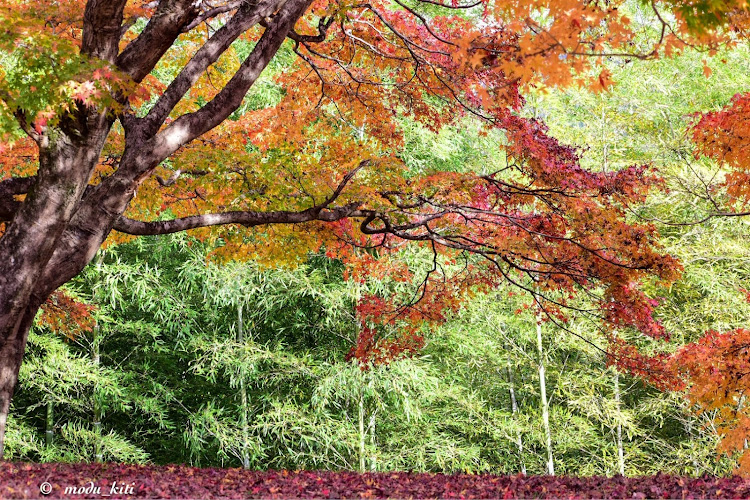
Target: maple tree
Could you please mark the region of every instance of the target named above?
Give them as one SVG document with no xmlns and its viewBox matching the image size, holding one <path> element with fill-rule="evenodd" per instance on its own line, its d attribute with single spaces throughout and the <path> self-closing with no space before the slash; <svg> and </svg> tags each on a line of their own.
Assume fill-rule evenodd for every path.
<svg viewBox="0 0 750 500">
<path fill-rule="evenodd" d="M 738 472 L 744 475 L 750 474 L 750 455 L 747 451 L 747 441 L 750 436 L 750 420 L 746 400 L 750 371 L 748 357 L 750 346 L 750 330 L 743 327 L 723 332 L 710 330 L 698 340 L 679 349 L 669 361 L 672 371 L 683 376 L 687 383 L 687 396 L 700 412 L 713 412 L 716 426 L 721 440 L 717 451 L 738 457 Z M 739 217 L 748 216 L 747 205 L 750 200 L 750 165 L 747 160 L 750 147 L 750 93 L 738 93 L 723 109 L 697 115 L 692 131 L 696 157 L 704 156 L 727 168 L 729 172 L 718 182 L 706 185 L 702 198 L 708 201 L 712 209 L 701 222 L 714 217 Z M 750 303 L 750 291 L 740 287 L 735 293 L 742 294 Z"/>
<path fill-rule="evenodd" d="M 638 215 L 659 222 L 662 243 L 667 251 L 681 260 L 686 268 L 681 278 L 664 295 L 658 311 L 672 337 L 671 343 L 640 344 L 644 351 L 670 351 L 687 343 L 676 356 L 653 356 L 647 362 L 627 343 L 610 345 L 610 352 L 621 354 L 616 363 L 620 369 L 635 368 L 660 387 L 683 388 L 682 382 L 690 384 L 686 393 L 674 392 L 674 397 L 686 395 L 685 403 L 701 411 L 691 416 L 693 432 L 705 436 L 726 437 L 719 448 L 721 461 L 728 464 L 741 456 L 747 434 L 739 423 L 744 411 L 743 392 L 747 387 L 745 377 L 737 380 L 745 356 L 740 349 L 748 311 L 741 288 L 747 288 L 746 220 L 737 217 L 748 210 L 740 190 L 748 188 L 742 177 L 742 149 L 748 135 L 737 103 L 749 87 L 744 72 L 736 72 L 736 65 L 747 62 L 747 45 L 720 51 L 709 61 L 705 53 L 691 52 L 650 64 L 647 72 L 634 65 L 611 63 L 618 86 L 602 96 L 569 89 L 539 97 L 536 105 L 546 110 L 551 131 L 561 139 L 591 146 L 583 160 L 587 165 L 623 165 L 650 160 L 659 165 L 660 173 L 666 177 L 670 191 L 653 197 Z M 708 78 L 699 77 L 709 63 L 712 70 Z M 746 458 L 741 459 L 742 470 L 747 471 Z"/>
<path fill-rule="evenodd" d="M 599 59 L 609 54 L 646 60 L 695 44 L 710 47 L 732 41 L 727 24 L 739 31 L 747 20 L 745 1 L 652 1 L 646 5 L 662 35 L 640 51 L 621 1 L 549 0 L 452 2 L 400 0 L 360 3 L 341 0 L 270 0 L 213 2 L 169 0 L 153 2 L 74 0 L 53 3 L 7 0 L 0 3 L 2 62 L 0 130 L 4 135 L 0 173 L 0 444 L 29 329 L 40 307 L 55 290 L 82 271 L 105 241 L 190 230 L 221 242 L 219 256 L 243 255 L 273 262 L 323 248 L 348 263 L 355 277 L 365 272 L 393 273 L 393 255 L 406 242 L 425 246 L 435 253 L 435 266 L 420 286 L 421 305 L 400 308 L 405 322 L 432 319 L 473 287 L 490 288 L 505 280 L 529 290 L 550 317 L 563 317 L 568 295 L 577 289 L 604 290 L 598 300 L 605 318 L 618 326 L 631 326 L 656 337 L 665 333 L 651 315 L 654 305 L 638 287 L 644 278 L 675 279 L 679 265 L 659 252 L 654 227 L 627 221 L 627 207 L 642 200 L 659 179 L 642 165 L 603 174 L 581 169 L 576 151 L 551 138 L 542 122 L 521 117 L 522 91 L 530 85 L 589 84 L 598 92 L 612 84 L 609 72 L 592 73 Z M 434 132 L 467 116 L 484 121 L 486 132 L 496 134 L 505 152 L 504 164 L 485 172 L 409 172 L 399 158 L 399 117 L 416 120 Z M 292 61 L 275 74 L 280 98 L 272 105 L 251 109 L 242 102 L 280 53 Z M 442 260 L 465 262 L 460 271 L 446 277 Z"/>
<path fill-rule="evenodd" d="M 745 94 L 736 94 L 724 109 L 700 115 L 692 130 L 692 137 L 696 147 L 696 155 L 703 155 L 728 167 L 729 171 L 722 183 L 714 188 L 714 192 L 707 195 L 716 195 L 719 188 L 729 199 L 718 201 L 712 200 L 717 215 L 736 216 L 749 215 L 745 209 L 750 199 L 750 166 L 748 160 L 750 149 L 750 93 Z"/>
</svg>

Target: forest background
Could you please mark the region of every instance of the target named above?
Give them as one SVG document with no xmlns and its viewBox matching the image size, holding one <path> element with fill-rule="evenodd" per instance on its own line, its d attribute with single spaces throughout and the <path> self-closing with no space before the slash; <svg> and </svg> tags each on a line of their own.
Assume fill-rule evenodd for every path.
<svg viewBox="0 0 750 500">
<path fill-rule="evenodd" d="M 224 262 L 211 257 L 215 249 L 185 235 L 141 239 L 107 248 L 65 290 L 71 296 L 93 306 L 93 327 L 60 335 L 41 320 L 33 329 L 9 421 L 6 449 L 8 459 L 38 461 L 119 461 L 250 468 L 388 470 L 592 475 L 673 473 L 691 475 L 731 473 L 735 462 L 716 452 L 717 436 L 711 412 L 697 414 L 680 392 L 661 391 L 606 364 L 606 338 L 594 323 L 574 318 L 564 329 L 548 321 L 539 324 L 527 297 L 504 290 L 476 295 L 441 325 L 424 333 L 426 344 L 417 354 L 364 370 L 350 354 L 359 330 L 354 306 L 363 295 L 402 286 L 385 277 L 361 283 L 346 280 L 341 261 L 313 253 L 298 267 L 270 269 L 253 262 Z M 635 216 L 657 223 L 665 249 L 682 260 L 684 277 L 670 288 L 656 312 L 673 337 L 667 351 L 697 339 L 707 330 L 727 331 L 746 324 L 750 309 L 742 289 L 750 278 L 749 219 L 713 218 L 702 224 L 674 225 L 701 219 L 708 208 L 695 187 L 716 175 L 716 164 L 694 157 L 689 131 L 697 113 L 718 109 L 750 84 L 750 56 L 744 48 L 710 57 L 695 52 L 641 66 L 614 59 L 607 64 L 617 85 L 605 92 L 545 89 L 530 95 L 525 112 L 545 120 L 556 138 L 581 147 L 584 166 L 594 169 L 616 169 L 639 163 L 655 164 L 671 189 L 653 195 Z M 438 163 L 442 170 L 480 169 L 497 146 L 470 121 L 435 134 L 403 118 L 404 162 L 416 172 Z M 252 90 L 246 105 L 261 108 L 279 98 L 271 74 Z M 427 270 L 431 256 L 417 249 L 401 257 Z M 633 338 L 648 351 L 649 341 Z"/>
</svg>

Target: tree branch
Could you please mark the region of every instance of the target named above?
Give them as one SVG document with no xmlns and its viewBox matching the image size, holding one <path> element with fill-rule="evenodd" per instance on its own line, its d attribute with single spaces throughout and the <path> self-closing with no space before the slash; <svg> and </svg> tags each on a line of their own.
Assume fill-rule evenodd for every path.
<svg viewBox="0 0 750 500">
<path fill-rule="evenodd" d="M 331 196 L 327 198 L 324 202 L 317 206 L 320 208 L 326 208 L 338 198 L 343 191 L 346 186 L 357 173 L 360 170 L 365 167 L 370 165 L 372 162 L 368 159 L 360 162 L 354 169 L 347 173 L 334 191 Z"/>
<path fill-rule="evenodd" d="M 183 146 L 221 123 L 240 106 L 245 95 L 277 52 L 297 20 L 311 4 L 313 0 L 286 0 L 281 10 L 273 17 L 273 21 L 262 35 L 254 48 L 231 79 L 215 97 L 199 110 L 181 116 L 156 135 L 151 146 L 138 153 L 134 161 L 135 176 L 145 175 L 158 164 Z"/>
<path fill-rule="evenodd" d="M 197 215 L 165 221 L 156 221 L 148 222 L 138 221 L 122 216 L 115 222 L 113 229 L 120 232 L 133 235 L 161 235 L 210 226 L 233 224 L 241 224 L 248 227 L 270 224 L 294 224 L 315 221 L 333 222 L 349 217 L 359 217 L 363 215 L 357 210 L 362 203 L 354 202 L 344 206 L 321 210 L 318 206 L 299 212 L 282 211 L 266 212 L 242 211 Z"/>
<path fill-rule="evenodd" d="M 197 170 L 183 171 L 179 169 L 174 171 L 170 177 L 166 179 L 158 175 L 156 177 L 157 182 L 163 187 L 168 187 L 174 185 L 181 175 L 184 174 L 195 176 L 200 176 L 207 175 L 209 171 Z"/>
<path fill-rule="evenodd" d="M 308 35 L 300 34 L 293 30 L 291 30 L 287 36 L 291 39 L 299 43 L 319 43 L 324 42 L 328 31 L 334 20 L 334 16 L 326 17 L 320 19 L 318 25 L 318 33 L 314 35 Z M 264 22 L 260 23 L 264 25 Z"/>
<path fill-rule="evenodd" d="M 198 13 L 194 0 L 161 0 L 156 11 L 140 35 L 126 47 L 116 60 L 117 67 L 125 72 L 136 82 L 141 82 L 152 70 L 182 32 L 183 27 L 192 21 Z"/>
<path fill-rule="evenodd" d="M 219 58 L 240 35 L 276 10 L 280 2 L 285 0 L 262 0 L 258 3 L 242 2 L 236 14 L 201 47 L 170 84 L 143 120 L 146 135 L 150 135 L 156 132 L 177 104 L 198 80 L 211 64 L 215 63 Z"/>
<path fill-rule="evenodd" d="M 248 227 L 266 224 L 293 223 L 300 223 L 316 220 L 332 222 L 347 217 L 361 217 L 365 215 L 357 210 L 363 202 L 352 202 L 341 207 L 328 208 L 341 194 L 346 186 L 359 170 L 370 164 L 371 160 L 364 160 L 356 167 L 346 174 L 330 196 L 320 203 L 310 208 L 300 212 L 282 211 L 266 212 L 240 211 L 224 213 L 208 214 L 186 217 L 169 221 L 142 222 L 123 217 L 118 219 L 113 228 L 118 231 L 136 235 L 152 235 L 172 233 L 194 228 L 230 224 L 242 224 Z M 180 173 L 179 169 L 168 181 L 157 176 L 157 179 L 162 186 L 172 185 Z"/>
<path fill-rule="evenodd" d="M 31 176 L 29 177 L 14 177 L 1 181 L 0 182 L 0 197 L 4 197 L 16 195 L 26 194 L 31 188 L 37 180 L 37 176 Z"/>
<path fill-rule="evenodd" d="M 202 13 L 189 24 L 183 28 L 183 32 L 187 32 L 193 29 L 202 23 L 221 14 L 238 9 L 247 0 L 236 0 L 221 6 L 217 6 Z"/>
</svg>

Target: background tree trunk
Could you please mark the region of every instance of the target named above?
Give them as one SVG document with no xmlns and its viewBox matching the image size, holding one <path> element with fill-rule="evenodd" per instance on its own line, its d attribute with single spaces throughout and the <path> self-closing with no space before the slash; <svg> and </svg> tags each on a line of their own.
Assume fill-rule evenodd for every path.
<svg viewBox="0 0 750 500">
<path fill-rule="evenodd" d="M 371 472 L 375 472 L 377 467 L 377 456 L 376 433 L 376 419 L 377 409 L 373 408 L 370 415 L 368 430 L 370 434 L 371 454 L 371 464 L 370 468 Z M 368 373 L 369 381 L 368 385 L 371 391 L 374 392 L 374 382 L 372 373 Z"/>
<path fill-rule="evenodd" d="M 239 375 L 240 379 L 241 413 L 242 438 L 241 453 L 242 464 L 244 469 L 250 469 L 250 464 L 248 451 L 249 441 L 248 408 L 248 397 L 245 380 L 245 370 L 243 364 L 240 369 Z M 245 339 L 244 334 L 243 308 L 241 302 L 238 306 L 237 335 L 237 342 L 242 346 L 244 346 Z"/>
<path fill-rule="evenodd" d="M 51 400 L 47 402 L 46 410 L 45 431 L 45 446 L 48 450 L 52 446 L 53 442 L 54 416 L 54 404 Z"/>
<path fill-rule="evenodd" d="M 93 427 L 97 441 L 95 444 L 95 462 L 103 462 L 103 457 L 101 440 L 102 430 L 102 411 L 99 396 L 98 380 L 95 384 L 92 398 L 94 415 Z M 100 347 L 101 339 L 99 322 L 97 321 L 92 332 L 92 356 L 93 362 L 98 373 L 100 369 L 101 362 L 100 353 Z M 101 271 L 103 256 L 101 251 L 97 253 L 96 262 L 96 274 L 98 278 L 102 275 Z"/>
<path fill-rule="evenodd" d="M 536 317 L 536 323 L 537 343 L 539 358 L 538 370 L 539 370 L 540 391 L 542 410 L 543 429 L 544 429 L 547 453 L 547 471 L 549 475 L 555 475 L 553 454 L 549 418 L 549 405 L 546 390 L 546 380 L 543 345 L 542 339 L 541 316 L 539 312 Z"/>
<path fill-rule="evenodd" d="M 364 411 L 364 388 L 361 388 L 360 391 L 358 405 L 358 419 L 359 441 L 359 472 L 364 473 L 366 470 L 366 461 L 365 438 L 366 438 L 364 422 L 365 418 Z"/>
<path fill-rule="evenodd" d="M 518 407 L 515 393 L 513 367 L 509 359 L 508 361 L 507 369 L 508 373 L 509 389 L 511 404 L 511 408 L 513 417 L 517 423 Z M 523 438 L 520 429 L 516 437 L 520 466 L 520 470 L 522 474 L 526 475 L 526 468 L 523 456 Z"/>
<path fill-rule="evenodd" d="M 616 434 L 618 454 L 618 471 L 620 475 L 625 476 L 625 469 L 624 452 L 622 436 L 622 423 L 618 415 L 618 419 L 616 429 Z M 615 403 L 619 414 L 621 403 L 619 377 L 619 373 L 615 367 L 614 372 L 614 389 Z"/>
<path fill-rule="evenodd" d="M 97 383 L 95 382 L 92 401 L 93 400 L 94 417 L 93 426 L 94 431 L 97 440 L 95 444 L 95 462 L 103 462 L 103 457 L 101 444 L 102 426 L 102 415 L 101 406 L 99 400 Z M 93 339 L 92 352 L 93 362 L 98 372 L 100 365 L 100 345 L 99 326 L 98 324 L 94 326 L 93 333 Z"/>
</svg>

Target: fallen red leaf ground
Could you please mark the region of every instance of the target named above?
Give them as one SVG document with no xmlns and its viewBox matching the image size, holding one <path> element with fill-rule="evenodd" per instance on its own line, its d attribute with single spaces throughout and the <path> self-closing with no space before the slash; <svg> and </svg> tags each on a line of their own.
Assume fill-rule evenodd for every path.
<svg viewBox="0 0 750 500">
<path fill-rule="evenodd" d="M 403 472 L 368 474 L 349 472 L 303 471 L 244 471 L 240 469 L 205 469 L 182 466 L 148 466 L 117 464 L 58 464 L 0 463 L 0 499 L 29 498 L 313 498 L 441 498 L 462 499 L 485 498 L 685 498 L 750 498 L 750 480 L 739 478 L 689 478 L 661 475 L 635 478 L 463 475 L 420 474 Z M 46 496 L 42 492 L 44 483 L 48 483 L 51 491 Z"/>
</svg>

